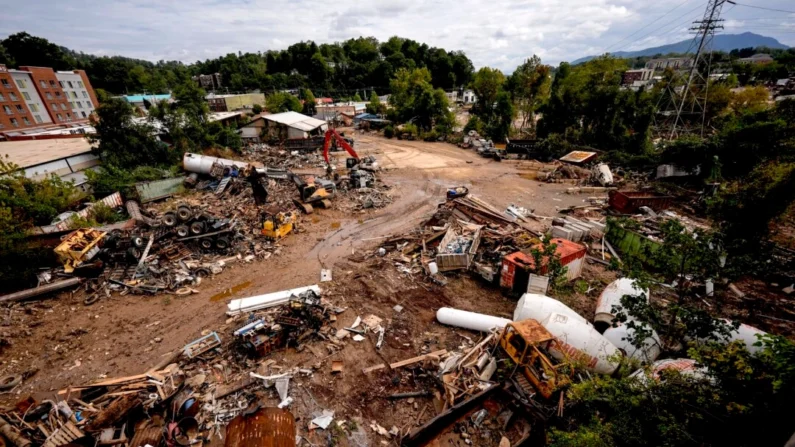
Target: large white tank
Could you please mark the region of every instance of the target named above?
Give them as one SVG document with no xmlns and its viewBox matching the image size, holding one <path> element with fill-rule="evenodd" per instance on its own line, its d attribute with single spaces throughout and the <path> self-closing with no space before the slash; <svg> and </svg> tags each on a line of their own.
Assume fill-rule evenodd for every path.
<svg viewBox="0 0 795 447">
<path fill-rule="evenodd" d="M 612 374 L 618 368 L 621 352 L 608 340 L 596 331 L 594 327 L 586 323 L 563 314 L 553 313 L 540 322 L 551 334 L 557 338 L 557 342 L 549 350 L 551 355 L 561 361 L 568 359 L 576 362 L 581 360 L 589 370 L 603 374 Z"/>
<path fill-rule="evenodd" d="M 653 335 L 645 339 L 640 349 L 635 346 L 628 340 L 636 331 L 624 324 L 621 324 L 616 327 L 609 327 L 602 335 L 620 350 L 628 357 L 632 358 L 645 363 L 650 363 L 655 361 L 660 354 L 662 345 L 657 333 L 653 331 Z"/>
<path fill-rule="evenodd" d="M 621 298 L 625 295 L 633 295 L 645 294 L 647 303 L 650 297 L 648 289 L 636 288 L 636 281 L 628 278 L 621 278 L 614 281 L 605 288 L 597 301 L 596 312 L 594 320 L 594 325 L 602 331 L 611 324 L 614 318 L 612 310 L 613 306 L 621 307 Z"/>
<path fill-rule="evenodd" d="M 706 378 L 708 370 L 706 368 L 697 366 L 696 361 L 691 359 L 664 359 L 654 362 L 651 366 L 648 371 L 642 368 L 632 373 L 630 377 L 636 378 L 644 382 L 650 379 L 659 380 L 661 372 L 667 370 L 677 370 L 683 375 L 696 378 Z"/>
<path fill-rule="evenodd" d="M 436 317 L 438 321 L 443 324 L 481 332 L 488 332 L 495 328 L 501 329 L 505 327 L 511 320 L 484 314 L 470 312 L 452 308 L 445 307 L 438 309 Z"/>
<path fill-rule="evenodd" d="M 576 320 L 588 323 L 586 319 L 570 308 L 561 302 L 553 298 L 538 294 L 524 293 L 518 302 L 513 317 L 513 321 L 520 321 L 528 319 L 533 319 L 540 322 L 547 318 L 550 314 L 555 313 L 566 315 Z"/>
<path fill-rule="evenodd" d="M 737 330 L 731 331 L 729 340 L 722 339 L 718 340 L 722 342 L 727 342 L 741 341 L 749 352 L 753 354 L 760 352 L 763 348 L 762 346 L 754 346 L 755 343 L 759 341 L 756 335 L 767 335 L 767 333 L 756 328 L 745 324 L 740 324 Z M 700 342 L 710 341 L 705 338 L 703 339 L 696 339 Z M 727 319 L 722 320 L 727 323 L 732 323 L 732 321 Z"/>
<path fill-rule="evenodd" d="M 187 172 L 193 172 L 201 174 L 210 174 L 212 165 L 217 162 L 226 166 L 236 166 L 241 169 L 247 167 L 248 163 L 240 161 L 220 158 L 191 153 L 185 153 L 183 157 L 183 169 Z"/>
</svg>

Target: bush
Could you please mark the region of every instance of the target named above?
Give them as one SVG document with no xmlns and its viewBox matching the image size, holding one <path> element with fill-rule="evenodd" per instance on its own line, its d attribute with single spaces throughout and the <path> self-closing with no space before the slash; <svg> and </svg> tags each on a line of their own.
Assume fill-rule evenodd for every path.
<svg viewBox="0 0 795 447">
<path fill-rule="evenodd" d="M 412 123 L 406 123 L 408 124 L 404 124 L 401 130 L 401 133 L 405 134 L 409 134 L 409 135 L 414 137 L 418 136 L 419 132 L 418 127 Z"/>
<path fill-rule="evenodd" d="M 384 137 L 389 138 L 389 139 L 393 138 L 395 133 L 394 128 L 392 125 L 389 125 L 384 128 Z"/>
<path fill-rule="evenodd" d="M 421 139 L 428 142 L 433 142 L 437 141 L 439 137 L 439 133 L 434 129 L 430 130 L 430 131 L 422 133 L 420 136 Z"/>
<path fill-rule="evenodd" d="M 484 126 L 483 123 L 478 116 L 473 115 L 470 118 L 464 128 L 464 133 L 467 134 L 472 130 L 476 131 L 479 135 L 483 135 L 483 130 Z"/>
</svg>

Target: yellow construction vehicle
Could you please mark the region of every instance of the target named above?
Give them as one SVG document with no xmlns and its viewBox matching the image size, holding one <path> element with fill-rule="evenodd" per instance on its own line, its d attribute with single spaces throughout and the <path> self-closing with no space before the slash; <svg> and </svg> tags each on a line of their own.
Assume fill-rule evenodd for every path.
<svg viewBox="0 0 795 447">
<path fill-rule="evenodd" d="M 261 234 L 267 238 L 275 240 L 282 238 L 291 232 L 296 228 L 298 219 L 298 214 L 292 211 L 291 212 L 265 213 L 262 216 L 262 227 Z"/>
<path fill-rule="evenodd" d="M 524 320 L 507 324 L 502 333 L 499 342 L 501 348 L 516 365 L 516 373 L 513 380 L 523 393 L 528 396 L 537 392 L 546 399 L 550 398 L 554 392 L 568 385 L 571 380 L 570 376 L 572 369 L 567 362 L 553 363 L 545 353 L 550 347 L 557 343 L 556 338 L 551 334 L 536 320 Z"/>
<path fill-rule="evenodd" d="M 74 268 L 90 260 L 101 251 L 100 243 L 107 233 L 105 232 L 90 228 L 86 229 L 79 229 L 74 231 L 65 237 L 63 241 L 54 249 L 55 254 L 63 265 L 66 273 L 74 272 Z"/>
</svg>

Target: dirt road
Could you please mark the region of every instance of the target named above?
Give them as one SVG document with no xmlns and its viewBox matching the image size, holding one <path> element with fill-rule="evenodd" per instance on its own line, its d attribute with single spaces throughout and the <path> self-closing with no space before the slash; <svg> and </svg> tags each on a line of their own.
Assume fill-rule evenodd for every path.
<svg viewBox="0 0 795 447">
<path fill-rule="evenodd" d="M 431 215 L 449 186 L 466 185 L 475 194 L 501 209 L 512 203 L 532 209 L 541 215 L 552 215 L 556 208 L 583 203 L 581 197 L 564 194 L 567 185 L 543 184 L 520 177 L 514 163 L 488 160 L 449 144 L 387 140 L 379 137 L 356 135 L 356 150 L 362 154 L 374 153 L 386 171 L 380 177 L 392 187 L 394 202 L 384 209 L 350 216 L 339 210 L 320 210 L 302 221 L 303 232 L 291 235 L 284 240 L 279 254 L 261 262 L 231 264 L 222 274 L 207 279 L 197 288 L 201 293 L 185 297 L 167 296 L 111 296 L 88 308 L 82 304 L 82 293 L 63 294 L 54 299 L 17 306 L 2 311 L 3 336 L 13 343 L 3 351 L 0 375 L 39 371 L 9 393 L 0 396 L 3 401 L 12 402 L 31 393 L 35 395 L 107 376 L 138 374 L 158 362 L 161 355 L 180 348 L 206 331 L 217 330 L 225 324 L 226 302 L 230 299 L 260 294 L 317 283 L 321 267 L 333 268 L 335 281 L 343 281 L 354 268 L 346 260 L 350 255 L 373 248 L 381 237 L 406 231 Z M 441 293 L 439 300 L 477 309 L 478 294 L 464 286 Z M 356 292 L 348 305 L 367 307 L 366 297 L 381 294 L 379 282 L 374 280 Z M 433 310 L 430 305 L 417 311 L 422 321 L 433 321 Z M 504 307 L 497 293 L 493 311 L 507 313 L 511 307 Z M 393 298 L 385 298 L 381 309 L 391 309 Z M 222 293 L 241 284 L 236 294 Z"/>
</svg>

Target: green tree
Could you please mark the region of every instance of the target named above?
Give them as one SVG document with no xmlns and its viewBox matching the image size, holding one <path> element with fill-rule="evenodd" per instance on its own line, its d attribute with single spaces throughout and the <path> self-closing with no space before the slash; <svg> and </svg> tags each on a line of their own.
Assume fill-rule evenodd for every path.
<svg viewBox="0 0 795 447">
<path fill-rule="evenodd" d="M 361 96 L 359 95 L 358 90 L 353 97 L 352 100 L 356 102 L 361 102 L 362 100 Z"/>
<path fill-rule="evenodd" d="M 536 121 L 535 117 L 537 112 L 548 100 L 551 84 L 550 67 L 542 64 L 539 57 L 535 55 L 528 59 L 516 69 L 508 80 L 509 88 L 522 118 L 521 128 L 528 128 L 535 134 Z"/>
<path fill-rule="evenodd" d="M 277 92 L 266 97 L 266 108 L 271 113 L 278 113 L 290 111 L 301 112 L 303 108 L 303 106 L 298 98 L 286 92 Z"/>
<path fill-rule="evenodd" d="M 487 67 L 483 67 L 475 73 L 472 85 L 474 91 L 478 99 L 473 109 L 479 115 L 487 122 L 491 121 L 494 115 L 494 109 L 497 97 L 505 81 L 505 77 L 500 70 Z"/>
<path fill-rule="evenodd" d="M 263 110 L 263 106 L 259 104 L 254 104 L 252 107 L 252 113 L 256 115 L 257 115 L 261 114 Z"/>
<path fill-rule="evenodd" d="M 303 107 L 303 112 L 305 115 L 312 116 L 316 114 L 316 101 L 315 97 L 309 89 L 304 89 L 302 92 L 302 98 L 304 102 Z"/>
<path fill-rule="evenodd" d="M 368 113 L 380 115 L 386 113 L 386 106 L 382 104 L 379 97 L 377 93 L 373 90 L 370 95 L 370 99 L 368 104 L 366 107 L 367 114 Z"/>
<path fill-rule="evenodd" d="M 402 69 L 397 72 L 396 76 L 391 82 L 392 94 L 390 98 L 391 114 L 394 120 L 405 122 L 413 122 L 420 128 L 427 131 L 435 127 L 440 134 L 445 135 L 449 133 L 454 123 L 454 117 L 450 110 L 446 95 L 443 90 L 439 89 L 434 90 L 430 83 L 430 73 L 426 68 L 410 70 Z"/>
</svg>

